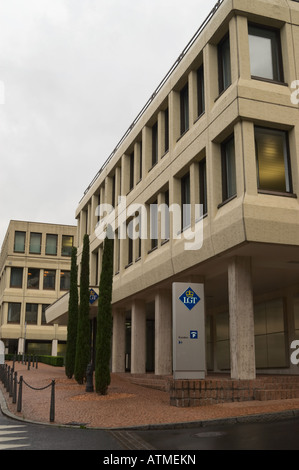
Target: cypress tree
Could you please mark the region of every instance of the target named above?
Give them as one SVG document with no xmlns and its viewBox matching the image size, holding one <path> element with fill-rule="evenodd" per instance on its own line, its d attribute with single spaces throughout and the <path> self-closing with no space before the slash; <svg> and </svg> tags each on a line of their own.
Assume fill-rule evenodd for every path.
<svg viewBox="0 0 299 470">
<path fill-rule="evenodd" d="M 99 288 L 98 314 L 97 319 L 96 351 L 95 374 L 95 386 L 96 392 L 106 396 L 109 384 L 111 380 L 110 373 L 111 342 L 112 334 L 112 310 L 111 306 L 113 274 L 113 238 L 106 235 L 104 243 L 102 266 Z"/>
<path fill-rule="evenodd" d="M 76 381 L 80 384 L 82 384 L 86 378 L 86 372 L 87 366 L 90 361 L 90 331 L 89 308 L 89 236 L 85 233 L 83 241 L 83 247 L 81 263 L 80 284 L 80 298 L 78 320 L 77 337 L 76 352 L 75 369 L 74 373 Z"/>
<path fill-rule="evenodd" d="M 68 314 L 67 338 L 65 371 L 67 378 L 72 378 L 74 372 L 75 364 L 76 348 L 77 334 L 78 312 L 78 288 L 77 284 L 78 280 L 77 278 L 78 274 L 77 261 L 77 248 L 73 246 L 72 250 L 71 265 L 70 280 L 70 284 Z"/>
</svg>

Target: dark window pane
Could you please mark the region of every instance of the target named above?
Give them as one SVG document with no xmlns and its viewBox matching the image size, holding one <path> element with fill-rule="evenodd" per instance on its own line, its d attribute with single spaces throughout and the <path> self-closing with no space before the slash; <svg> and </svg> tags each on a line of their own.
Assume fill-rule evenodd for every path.
<svg viewBox="0 0 299 470">
<path fill-rule="evenodd" d="M 164 146 L 165 146 L 164 150 L 165 154 L 169 149 L 169 112 L 168 108 L 167 108 L 164 113 L 165 121 L 165 139 Z"/>
<path fill-rule="evenodd" d="M 28 268 L 28 269 L 27 288 L 38 289 L 39 289 L 39 284 L 40 270 L 38 269 L 32 268 Z"/>
<path fill-rule="evenodd" d="M 205 99 L 204 92 L 205 94 L 204 81 L 204 70 L 202 65 L 198 70 L 197 73 L 197 91 L 198 111 L 198 116 L 199 116 L 204 113 L 205 109 Z"/>
<path fill-rule="evenodd" d="M 134 184 L 134 152 L 132 152 L 129 158 L 130 168 L 130 178 L 129 189 L 131 190 L 133 188 Z"/>
<path fill-rule="evenodd" d="M 70 272 L 68 271 L 61 271 L 60 276 L 60 290 L 69 290 L 70 288 Z"/>
<path fill-rule="evenodd" d="M 207 191 L 206 170 L 206 159 L 203 160 L 199 162 L 199 173 L 200 193 L 200 203 L 202 206 L 202 213 L 204 216 L 207 212 Z"/>
<path fill-rule="evenodd" d="M 188 86 L 188 82 L 181 91 L 180 94 L 180 130 L 182 135 L 185 132 L 189 129 L 189 99 Z"/>
<path fill-rule="evenodd" d="M 158 126 L 156 122 L 152 128 L 152 166 L 153 166 L 157 163 L 158 159 Z"/>
<path fill-rule="evenodd" d="M 234 138 L 232 137 L 222 145 L 222 170 L 223 198 L 223 202 L 236 194 L 236 182 L 235 159 L 235 155 Z"/>
<path fill-rule="evenodd" d="M 55 270 L 44 270 L 44 276 L 43 285 L 43 289 L 55 289 L 55 274 L 56 274 Z"/>
<path fill-rule="evenodd" d="M 30 303 L 26 303 L 25 322 L 26 320 L 27 324 L 37 324 L 38 306 L 38 304 Z"/>
<path fill-rule="evenodd" d="M 8 323 L 20 323 L 21 305 L 21 303 L 8 303 Z"/>
<path fill-rule="evenodd" d="M 190 196 L 190 176 L 189 171 L 181 180 L 181 209 L 182 227 L 183 229 L 190 225 L 191 221 L 191 217 Z"/>
<path fill-rule="evenodd" d="M 23 268 L 13 268 L 15 267 L 11 268 L 11 272 L 10 287 L 15 287 L 22 288 L 23 270 Z"/>
<path fill-rule="evenodd" d="M 220 93 L 230 86 L 231 82 L 231 71 L 230 50 L 230 46 L 229 35 L 227 35 L 221 42 L 218 46 L 218 61 L 219 83 L 219 91 Z"/>
</svg>

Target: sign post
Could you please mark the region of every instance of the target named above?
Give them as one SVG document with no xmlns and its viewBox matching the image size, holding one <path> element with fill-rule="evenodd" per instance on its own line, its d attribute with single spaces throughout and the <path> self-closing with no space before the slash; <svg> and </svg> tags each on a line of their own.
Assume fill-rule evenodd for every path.
<svg viewBox="0 0 299 470">
<path fill-rule="evenodd" d="M 172 291 L 173 299 L 173 363 L 174 379 L 204 379 L 206 371 L 205 346 L 204 290 L 204 285 L 196 283 L 173 283 Z"/>
</svg>

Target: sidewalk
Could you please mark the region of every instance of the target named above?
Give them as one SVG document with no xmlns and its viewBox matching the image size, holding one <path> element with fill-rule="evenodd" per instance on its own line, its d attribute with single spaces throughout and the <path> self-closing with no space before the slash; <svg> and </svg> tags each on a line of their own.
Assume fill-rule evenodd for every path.
<svg viewBox="0 0 299 470">
<path fill-rule="evenodd" d="M 12 399 L 0 381 L 0 403 L 3 412 L 22 420 L 55 425 L 69 425 L 111 429 L 129 427 L 140 427 L 155 428 L 179 426 L 183 423 L 191 427 L 195 422 L 198 426 L 208 424 L 217 419 L 217 423 L 227 420 L 231 422 L 266 420 L 299 417 L 299 398 L 283 400 L 238 402 L 180 409 L 169 405 L 169 393 L 145 387 L 131 383 L 125 374 L 112 374 L 107 396 L 101 396 L 93 392 L 89 393 L 85 391 L 85 385 L 80 385 L 73 379 L 68 379 L 65 375 L 64 368 L 53 367 L 39 363 L 37 369 L 31 367 L 28 372 L 27 366 L 16 362 L 15 367 L 18 380 L 22 374 L 24 380 L 22 398 L 22 411 L 17 413 L 17 405 L 12 403 Z M 55 379 L 55 422 L 50 424 L 50 404 L 51 386 L 42 390 L 35 390 L 31 388 L 43 388 L 50 384 Z"/>
</svg>

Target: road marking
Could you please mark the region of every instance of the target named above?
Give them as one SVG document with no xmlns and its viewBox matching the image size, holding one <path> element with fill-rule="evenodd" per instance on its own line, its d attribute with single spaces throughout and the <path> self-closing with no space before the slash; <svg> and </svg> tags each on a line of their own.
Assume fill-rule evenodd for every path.
<svg viewBox="0 0 299 470">
<path fill-rule="evenodd" d="M 25 447 L 30 445 L 29 443 L 19 443 L 15 441 L 22 441 L 24 442 L 24 439 L 28 439 L 28 437 L 26 436 L 16 436 L 16 434 L 27 433 L 27 431 L 25 430 L 19 429 L 20 428 L 26 428 L 26 426 L 20 425 L 21 426 L 15 425 L 0 425 L 0 450 L 2 450 L 21 447 Z M 17 431 L 16 428 L 18 428 L 18 429 Z"/>
<path fill-rule="evenodd" d="M 145 441 L 135 433 L 129 431 L 125 431 L 109 430 L 109 433 L 116 439 L 120 442 L 125 450 L 155 450 L 155 448 Z"/>
</svg>

